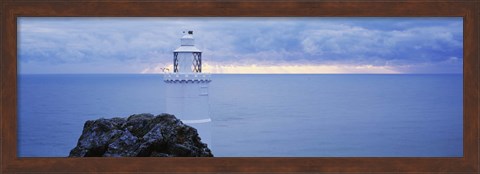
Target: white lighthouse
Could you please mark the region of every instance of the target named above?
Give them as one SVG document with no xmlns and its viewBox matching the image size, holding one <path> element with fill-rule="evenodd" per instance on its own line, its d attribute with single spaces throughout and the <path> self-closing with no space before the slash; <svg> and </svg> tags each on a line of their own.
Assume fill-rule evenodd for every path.
<svg viewBox="0 0 480 174">
<path fill-rule="evenodd" d="M 209 92 L 210 74 L 206 74 L 202 73 L 202 52 L 194 46 L 193 31 L 188 31 L 188 33 L 181 38 L 181 46 L 173 51 L 173 73 L 168 73 L 164 75 L 164 81 L 166 85 L 166 112 L 173 115 L 182 120 L 182 122 L 195 128 L 196 128 L 203 142 L 208 144 L 211 148 L 211 121 L 209 109 Z"/>
</svg>

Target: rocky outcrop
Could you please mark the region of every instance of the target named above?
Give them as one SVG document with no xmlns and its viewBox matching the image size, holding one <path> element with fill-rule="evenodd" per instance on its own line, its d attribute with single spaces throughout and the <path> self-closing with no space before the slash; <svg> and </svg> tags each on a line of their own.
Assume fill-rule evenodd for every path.
<svg viewBox="0 0 480 174">
<path fill-rule="evenodd" d="M 76 147 L 71 150 L 69 157 L 213 157 L 213 155 L 205 143 L 202 143 L 196 129 L 184 124 L 173 115 L 163 114 L 156 116 L 149 114 L 138 114 L 132 115 L 127 118 L 119 118 L 91 120 L 85 122 L 82 134 L 79 139 Z"/>
</svg>

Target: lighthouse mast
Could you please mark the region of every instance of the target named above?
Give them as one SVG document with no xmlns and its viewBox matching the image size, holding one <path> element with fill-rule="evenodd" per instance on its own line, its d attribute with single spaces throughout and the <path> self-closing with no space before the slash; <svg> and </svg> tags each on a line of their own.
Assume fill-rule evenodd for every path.
<svg viewBox="0 0 480 174">
<path fill-rule="evenodd" d="M 196 128 L 202 141 L 210 145 L 211 137 L 211 120 L 209 106 L 208 88 L 211 81 L 210 74 L 202 73 L 202 51 L 195 47 L 193 35 L 193 31 L 188 31 L 180 40 L 180 47 L 179 47 L 173 51 L 173 73 L 166 73 L 164 76 L 164 81 L 166 85 L 166 112 L 174 115 L 184 123 Z"/>
</svg>

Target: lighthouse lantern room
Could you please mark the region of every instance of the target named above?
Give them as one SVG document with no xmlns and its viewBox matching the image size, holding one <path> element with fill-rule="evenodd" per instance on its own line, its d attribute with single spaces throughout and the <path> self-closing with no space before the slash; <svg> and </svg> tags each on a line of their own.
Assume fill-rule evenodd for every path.
<svg viewBox="0 0 480 174">
<path fill-rule="evenodd" d="M 193 31 L 188 31 L 188 34 L 183 36 L 181 39 L 181 46 L 175 50 L 174 51 L 174 58 L 173 62 L 174 68 L 174 72 L 187 73 L 193 72 L 194 73 L 201 73 L 202 64 L 200 63 L 202 62 L 201 58 L 202 52 L 194 46 L 194 44 Z"/>
<path fill-rule="evenodd" d="M 181 45 L 173 51 L 173 73 L 168 73 L 164 74 L 164 81 L 166 85 L 165 91 L 166 101 L 166 113 L 173 114 L 184 123 L 193 127 L 196 128 L 203 142 L 207 143 L 211 148 L 211 121 L 209 107 L 209 93 L 208 88 L 211 81 L 210 74 L 202 73 L 202 53 L 194 44 L 193 31 L 189 31 L 180 39 Z"/>
</svg>

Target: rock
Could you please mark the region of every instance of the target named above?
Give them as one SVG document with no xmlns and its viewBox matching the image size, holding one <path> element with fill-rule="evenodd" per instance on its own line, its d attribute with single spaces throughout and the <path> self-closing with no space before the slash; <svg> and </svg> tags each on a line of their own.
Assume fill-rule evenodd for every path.
<svg viewBox="0 0 480 174">
<path fill-rule="evenodd" d="M 76 147 L 70 151 L 69 157 L 214 157 L 206 143 L 202 143 L 196 129 L 184 124 L 173 115 L 163 114 L 156 116 L 149 114 L 136 114 L 125 118 L 119 118 L 90 120 L 85 122 L 82 134 L 79 139 Z"/>
</svg>

